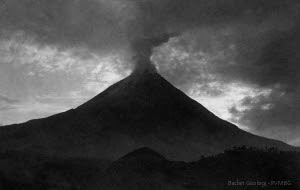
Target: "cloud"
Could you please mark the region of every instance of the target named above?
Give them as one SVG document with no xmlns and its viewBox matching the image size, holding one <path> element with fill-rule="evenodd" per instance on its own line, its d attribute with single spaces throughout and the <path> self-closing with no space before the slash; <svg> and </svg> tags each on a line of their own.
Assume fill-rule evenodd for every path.
<svg viewBox="0 0 300 190">
<path fill-rule="evenodd" d="M 1 58 L 0 62 L 3 64 L 28 65 L 36 68 L 36 72 L 40 74 L 47 72 L 52 72 L 64 70 L 66 71 L 80 60 L 80 58 L 72 55 L 73 53 L 67 50 L 63 51 L 58 49 L 57 47 L 49 46 L 40 47 L 38 44 L 31 42 L 28 38 L 24 40 L 24 34 L 17 34 L 13 38 L 9 40 L 5 39 L 0 39 L 1 46 L 0 47 L 0 54 Z M 31 71 L 27 71 L 32 75 L 37 74 Z"/>
<path fill-rule="evenodd" d="M 0 94 L 0 103 L 10 104 L 14 104 L 18 102 L 19 102 L 19 100 L 5 96 L 5 95 Z"/>
<path fill-rule="evenodd" d="M 225 104 L 216 101 L 220 97 L 225 101 L 228 91 L 227 87 L 237 83 L 242 87 L 248 86 L 251 89 L 257 89 L 262 92 L 266 90 L 270 91 L 269 95 L 257 95 L 249 97 L 247 94 L 236 100 L 230 100 L 232 104 L 225 106 L 225 112 L 222 107 L 217 112 L 223 110 L 221 114 L 240 126 L 247 126 L 251 132 L 269 137 L 276 138 L 288 142 L 296 142 L 295 138 L 299 137 L 300 133 L 299 128 L 300 122 L 298 118 L 300 114 L 299 99 L 300 79 L 298 74 L 300 70 L 299 59 L 300 52 L 298 47 L 299 41 L 299 25 L 294 13 L 289 16 L 281 15 L 264 19 L 262 23 L 247 24 L 240 22 L 226 24 L 221 27 L 209 27 L 201 28 L 186 32 L 182 36 L 171 39 L 169 43 L 157 48 L 154 54 L 153 59 L 158 66 L 161 73 L 174 84 L 188 93 L 190 88 L 201 92 L 196 99 L 204 103 L 214 98 L 216 106 L 208 105 L 211 110 Z M 209 85 L 218 83 L 218 85 Z"/>
<path fill-rule="evenodd" d="M 106 57 L 90 52 L 88 57 L 81 56 L 77 56 L 68 50 L 60 51 L 56 48 L 51 46 L 39 47 L 34 43 L 32 44 L 28 42 L 20 44 L 14 41 L 2 41 L 0 48 L 1 59 L 0 60 L 0 92 L 6 95 L 0 95 L 0 119 L 4 124 L 8 124 L 24 122 L 31 119 L 44 117 L 74 108 L 91 98 L 108 86 L 117 80 L 129 74 L 120 62 L 122 58 L 117 54 L 107 55 Z"/>
<path fill-rule="evenodd" d="M 13 0 L 3 0 L 0 23 L 2 36 L 8 36 L 12 33 L 21 31 L 37 40 L 40 44 L 45 45 L 53 44 L 59 47 L 85 47 L 100 52 L 118 51 L 126 48 L 129 44 L 134 45 L 138 41 L 144 41 L 144 39 L 156 39 L 167 34 L 179 33 L 202 26 L 213 25 L 244 20 L 242 22 L 258 22 L 268 16 L 279 13 L 280 14 L 291 12 L 297 2 L 293 0 L 287 2 L 279 0 L 229 0 L 225 1 L 221 0 L 212 1 L 208 0 L 188 0 L 184 1 L 178 0 L 99 0 L 25 0 L 21 1 Z M 160 43 L 153 44 L 147 43 L 141 43 L 150 48 L 161 44 L 167 40 L 164 40 Z M 133 54 L 138 55 L 135 48 L 133 48 Z"/>
<path fill-rule="evenodd" d="M 163 0 L 159 1 L 151 0 L 129 0 L 135 3 L 138 9 L 138 18 L 133 22 L 134 26 L 131 30 L 141 29 L 141 34 L 154 36 L 157 34 L 171 32 L 181 32 L 201 26 L 206 25 L 211 25 L 223 23 L 233 22 L 238 20 L 242 20 L 252 22 L 259 22 L 269 16 L 278 13 L 289 11 L 298 2 L 294 1 L 285 2 L 278 0 L 246 0 L 242 1 L 236 0 L 226 0 L 228 1 L 218 0 L 213 1 L 205 0 L 188 0 L 184 1 L 178 0 Z"/>
<path fill-rule="evenodd" d="M 300 82 L 299 71 L 300 73 L 300 67 L 299 63 L 300 59 L 300 51 L 297 47 L 300 41 L 299 34 L 299 24 L 287 31 L 277 33 L 258 48 L 260 52 L 256 54 L 256 57 L 251 59 L 247 53 L 247 48 L 239 54 L 238 60 L 243 63 L 232 66 L 228 66 L 224 72 L 220 73 L 227 80 L 237 80 L 256 85 L 272 89 L 270 96 L 266 97 L 245 98 L 241 103 L 249 108 L 246 110 L 234 112 L 241 117 L 235 122 L 237 122 L 243 125 L 247 125 L 254 131 L 261 134 L 286 141 L 291 141 L 300 135 L 299 127 L 300 123 L 299 117 L 300 113 L 300 100 L 299 96 Z M 248 46 L 244 44 L 243 46 Z"/>
<path fill-rule="evenodd" d="M 232 105 L 228 105 L 227 115 L 231 114 L 236 123 L 248 126 L 255 131 L 259 131 L 272 138 L 276 133 L 272 130 L 285 129 L 289 131 L 287 139 L 292 139 L 300 133 L 297 127 L 300 123 L 298 119 L 299 111 L 299 71 L 299 26 L 297 22 L 299 17 L 299 2 L 295 0 L 284 1 L 278 0 L 125 0 L 2 0 L 0 7 L 0 38 L 1 42 L 0 89 L 9 95 L 14 94 L 18 97 L 49 94 L 62 96 L 83 86 L 89 91 L 99 84 L 102 88 L 124 74 L 120 70 L 130 68 L 132 56 L 141 56 L 136 60 L 149 61 L 154 46 L 154 54 L 151 58 L 158 68 L 160 73 L 177 86 L 188 93 L 194 90 L 198 96 L 218 98 L 228 95 L 227 90 L 236 84 L 246 87 L 250 91 L 254 89 L 258 90 L 255 96 L 248 97 L 244 94 Z M 110 60 L 107 63 L 101 58 L 116 54 L 122 59 L 116 62 Z M 256 95 L 265 90 L 271 90 L 270 95 Z M 104 79 L 113 72 L 115 77 L 108 80 Z M 260 124 L 263 116 L 264 122 Z M 115 65 L 126 65 L 121 67 Z"/>
<path fill-rule="evenodd" d="M 115 49 L 122 41 L 121 34 L 119 29 L 119 19 L 123 9 L 117 7 L 107 1 L 87 0 L 54 0 L 50 1 L 46 0 L 26 0 L 22 1 L 12 0 L 4 0 L 2 2 L 4 9 L 1 13 L 1 30 L 4 34 L 21 31 L 33 37 L 43 45 L 54 44 L 60 47 L 84 46 L 99 49 L 109 49 L 113 46 Z M 116 11 L 120 11 L 117 16 Z"/>
<path fill-rule="evenodd" d="M 55 103 L 51 102 L 45 103 L 47 102 L 42 102 L 35 100 L 31 100 L 29 101 L 24 101 L 13 105 L 8 109 L 5 108 L 0 110 L 0 120 L 3 121 L 3 124 L 7 125 L 9 124 L 25 122 L 34 118 L 40 118 L 45 117 L 61 112 L 68 110 L 70 108 L 65 103 L 61 103 L 58 101 Z"/>
<path fill-rule="evenodd" d="M 291 141 L 299 137 L 300 132 L 299 128 L 300 122 L 299 116 L 300 112 L 300 105 L 299 107 L 300 100 L 298 96 L 299 90 L 292 92 L 287 92 L 278 88 L 274 88 L 269 96 L 247 97 L 243 99 L 240 103 L 248 109 L 240 110 L 236 107 L 232 107 L 231 111 L 233 115 L 238 116 L 234 121 L 242 125 L 249 126 L 251 130 L 257 133 L 264 134 L 268 136 L 286 141 Z"/>
<path fill-rule="evenodd" d="M 249 109 L 249 106 L 243 104 L 244 100 L 249 99 L 253 100 L 259 97 L 267 97 L 271 94 L 271 89 L 260 88 L 247 85 L 241 83 L 223 83 L 216 81 L 202 85 L 200 84 L 193 85 L 187 93 L 188 95 L 198 101 L 215 114 L 223 119 L 228 120 L 234 123 L 239 125 L 239 127 L 249 131 L 252 129 L 247 124 L 243 123 L 238 123 L 242 112 Z"/>
<path fill-rule="evenodd" d="M 226 64 L 220 69 L 226 69 L 226 71 L 230 72 L 227 76 L 229 80 L 234 80 L 235 77 L 239 78 L 243 77 L 245 81 L 253 82 L 262 86 L 269 86 L 277 83 L 283 85 L 287 88 L 299 84 L 299 75 L 297 75 L 299 69 L 299 48 L 296 47 L 300 40 L 299 35 L 300 29 L 300 25 L 293 26 L 295 27 L 285 29 L 285 31 L 279 31 L 272 29 L 259 35 L 256 35 L 250 38 L 244 38 L 237 43 L 236 42 L 236 47 L 238 55 L 235 60 L 236 64 L 230 65 Z"/>
<path fill-rule="evenodd" d="M 298 146 L 299 148 L 300 142 L 300 138 L 296 138 L 294 139 L 289 141 L 289 145 L 290 144 L 294 146 Z"/>
<path fill-rule="evenodd" d="M 0 113 L 3 110 L 8 110 L 13 108 L 13 106 L 14 106 L 21 101 L 17 100 L 19 99 L 16 99 L 3 95 L 0 94 Z"/>
</svg>

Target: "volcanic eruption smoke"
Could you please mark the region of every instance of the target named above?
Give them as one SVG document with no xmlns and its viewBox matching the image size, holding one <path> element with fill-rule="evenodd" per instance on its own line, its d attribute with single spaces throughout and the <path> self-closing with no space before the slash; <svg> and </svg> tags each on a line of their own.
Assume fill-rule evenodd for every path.
<svg viewBox="0 0 300 190">
<path fill-rule="evenodd" d="M 131 45 L 132 45 L 132 51 L 136 53 L 133 59 L 135 64 L 134 72 L 141 72 L 146 70 L 156 72 L 156 68 L 155 67 L 151 62 L 150 58 L 152 54 L 153 48 L 154 48 L 168 41 L 170 37 L 175 36 L 175 34 L 166 34 L 157 37 L 140 39 L 134 41 Z"/>
<path fill-rule="evenodd" d="M 69 47 L 73 48 L 80 47 L 88 48 L 89 51 L 99 53 L 124 52 L 133 56 L 136 69 L 151 67 L 150 60 L 153 48 L 158 46 L 167 41 L 171 37 L 203 27 L 223 27 L 227 24 L 231 24 L 260 23 L 267 19 L 272 17 L 277 14 L 287 15 L 294 12 L 298 4 L 297 0 L 284 1 L 280 0 L 179 0 L 78 0 L 74 1 L 70 0 L 63 1 L 55 0 L 48 1 L 28 0 L 19 1 L 17 0 L 1 0 L 4 2 L 0 6 L 0 34 L 8 35 L 20 31 L 30 35 L 41 44 L 52 45 L 59 47 Z M 127 51 L 129 46 L 131 50 Z"/>
<path fill-rule="evenodd" d="M 126 41 L 129 41 L 135 66 L 134 72 L 140 71 L 146 69 L 156 71 L 155 67 L 150 60 L 153 48 L 157 47 L 164 43 L 168 42 L 170 38 L 192 30 L 206 26 L 217 27 L 220 25 L 242 21 L 245 22 L 259 22 L 273 13 L 277 11 L 285 11 L 291 8 L 291 4 L 285 3 L 279 0 L 247 0 L 243 1 L 235 0 L 226 0 L 228 1 L 218 0 L 214 1 L 208 0 L 162 0 L 158 1 L 152 0 L 131 0 L 124 2 L 132 9 L 125 11 L 123 24 Z M 135 14 L 133 19 L 126 20 L 128 14 Z"/>
</svg>

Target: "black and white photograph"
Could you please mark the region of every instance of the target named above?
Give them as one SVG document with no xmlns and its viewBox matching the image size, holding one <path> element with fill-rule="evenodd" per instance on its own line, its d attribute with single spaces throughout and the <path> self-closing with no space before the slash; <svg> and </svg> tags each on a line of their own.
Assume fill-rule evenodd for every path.
<svg viewBox="0 0 300 190">
<path fill-rule="evenodd" d="M 300 190 L 300 0 L 0 0 L 0 190 Z"/>
</svg>

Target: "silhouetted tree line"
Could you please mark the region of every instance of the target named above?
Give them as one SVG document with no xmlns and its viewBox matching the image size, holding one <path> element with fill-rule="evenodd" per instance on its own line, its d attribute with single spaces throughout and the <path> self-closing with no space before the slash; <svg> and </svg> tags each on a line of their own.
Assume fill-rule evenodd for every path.
<svg viewBox="0 0 300 190">
<path fill-rule="evenodd" d="M 153 189 L 183 189 L 198 190 L 202 189 L 209 190 L 232 189 L 264 189 L 276 190 L 291 189 L 295 190 L 300 189 L 300 152 L 282 151 L 274 148 L 260 149 L 242 146 L 229 149 L 218 155 L 203 157 L 198 161 L 189 163 L 168 161 L 158 167 L 154 167 L 147 172 L 143 171 L 145 167 L 140 163 L 136 165 L 132 164 L 127 165 L 124 172 L 121 167 L 116 171 L 120 172 L 117 179 L 113 176 L 107 176 L 106 170 L 112 163 L 98 160 L 80 159 L 66 159 L 52 158 L 45 156 L 32 153 L 27 153 L 15 151 L 7 151 L 0 154 L 0 190 L 46 190 L 50 189 L 71 190 L 76 190 L 89 189 L 92 183 L 96 183 L 95 189 L 109 189 L 107 182 L 114 184 L 114 189 L 142 189 L 150 184 Z M 244 185 L 234 185 L 235 182 L 244 182 Z M 267 185 L 259 184 L 253 182 L 268 183 Z M 126 172 L 132 166 L 131 173 Z M 121 180 L 129 178 L 131 181 Z M 105 187 L 100 186 L 106 183 Z M 139 157 L 136 157 L 138 163 Z M 130 175 L 135 176 L 130 178 Z"/>
</svg>

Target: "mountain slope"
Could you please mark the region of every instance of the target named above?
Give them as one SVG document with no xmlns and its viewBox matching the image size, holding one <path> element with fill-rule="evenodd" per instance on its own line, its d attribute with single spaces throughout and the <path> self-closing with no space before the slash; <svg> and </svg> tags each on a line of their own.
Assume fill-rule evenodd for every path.
<svg viewBox="0 0 300 190">
<path fill-rule="evenodd" d="M 242 145 L 260 147 L 268 147 L 272 146 L 291 151 L 293 147 L 281 142 L 253 135 L 241 130 L 232 124 L 218 118 L 197 102 L 188 97 L 153 70 L 146 69 L 138 72 L 134 72 L 128 77 L 113 85 L 86 103 L 75 109 L 46 118 L 30 121 L 22 124 L 0 127 L 0 150 L 11 149 L 21 151 L 38 152 L 61 157 L 91 157 L 114 160 L 127 153 L 137 148 L 147 146 L 156 150 L 168 159 L 189 161 L 198 159 L 202 155 L 219 153 L 228 148 Z"/>
</svg>

